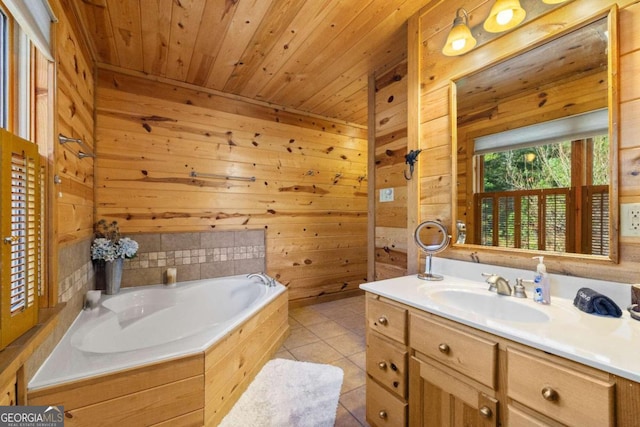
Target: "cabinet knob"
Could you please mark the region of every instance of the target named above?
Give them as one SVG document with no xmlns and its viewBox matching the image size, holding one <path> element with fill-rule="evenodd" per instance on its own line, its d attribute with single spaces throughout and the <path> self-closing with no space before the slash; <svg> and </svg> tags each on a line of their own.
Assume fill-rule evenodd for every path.
<svg viewBox="0 0 640 427">
<path fill-rule="evenodd" d="M 444 354 L 448 354 L 450 351 L 450 347 L 445 343 L 440 343 L 438 347 L 439 351 Z"/>
<path fill-rule="evenodd" d="M 382 370 L 386 369 L 387 367 L 387 363 L 384 361 L 382 361 L 378 363 L 378 367 Z"/>
<path fill-rule="evenodd" d="M 378 323 L 382 325 L 387 325 L 388 323 L 388 321 L 386 317 L 385 316 L 381 316 L 378 320 Z"/>
<path fill-rule="evenodd" d="M 485 418 L 491 418 L 493 414 L 491 408 L 487 407 L 488 406 L 484 406 L 479 409 L 479 411 L 481 416 Z"/>
<path fill-rule="evenodd" d="M 550 387 L 544 387 L 541 392 L 542 396 L 545 400 L 553 402 L 553 401 L 557 401 L 559 397 L 559 395 L 555 390 Z"/>
<path fill-rule="evenodd" d="M 378 415 L 382 419 L 386 419 L 388 416 L 387 412 L 385 410 L 381 410 Z"/>
</svg>

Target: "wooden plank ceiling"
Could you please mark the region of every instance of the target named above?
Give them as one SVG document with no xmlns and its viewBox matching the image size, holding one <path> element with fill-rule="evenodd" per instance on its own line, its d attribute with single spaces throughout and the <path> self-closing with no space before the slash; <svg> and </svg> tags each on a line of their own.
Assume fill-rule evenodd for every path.
<svg viewBox="0 0 640 427">
<path fill-rule="evenodd" d="M 99 66 L 117 67 L 220 91 L 293 109 L 364 125 L 367 120 L 367 74 L 394 65 L 406 57 L 406 20 L 429 0 L 71 0 L 87 38 L 93 58 Z"/>
</svg>

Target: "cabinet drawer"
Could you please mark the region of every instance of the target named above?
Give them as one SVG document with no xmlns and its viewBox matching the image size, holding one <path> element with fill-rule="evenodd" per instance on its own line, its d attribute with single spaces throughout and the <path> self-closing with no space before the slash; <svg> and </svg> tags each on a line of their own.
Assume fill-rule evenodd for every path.
<svg viewBox="0 0 640 427">
<path fill-rule="evenodd" d="M 416 350 L 495 390 L 496 385 L 497 365 L 497 343 L 451 328 L 435 321 L 411 314 L 410 319 L 410 346 Z"/>
<path fill-rule="evenodd" d="M 367 335 L 366 366 L 367 373 L 372 377 L 402 398 L 406 398 L 407 386 L 407 352 L 404 347 L 399 348 L 397 344 L 393 344 L 379 337 L 372 333 Z"/>
<path fill-rule="evenodd" d="M 533 409 L 538 412 L 568 425 L 585 426 L 613 426 L 614 414 L 614 385 L 587 375 L 513 349 L 507 349 L 508 372 L 507 377 L 507 392 L 509 397 Z"/>
<path fill-rule="evenodd" d="M 510 427 L 539 427 L 560 426 L 561 424 L 557 423 L 551 424 L 545 420 L 545 421 L 539 419 L 529 414 L 524 412 L 517 408 L 511 405 L 508 405 L 507 414 L 507 425 Z"/>
<path fill-rule="evenodd" d="M 368 423 L 373 426 L 406 426 L 406 421 L 407 403 L 400 400 L 369 377 L 367 377 L 366 388 L 366 418 Z"/>
<path fill-rule="evenodd" d="M 370 296 L 367 300 L 367 323 L 369 328 L 378 332 L 390 338 L 400 342 L 406 344 L 407 329 L 406 326 L 407 310 L 378 300 Z"/>
</svg>

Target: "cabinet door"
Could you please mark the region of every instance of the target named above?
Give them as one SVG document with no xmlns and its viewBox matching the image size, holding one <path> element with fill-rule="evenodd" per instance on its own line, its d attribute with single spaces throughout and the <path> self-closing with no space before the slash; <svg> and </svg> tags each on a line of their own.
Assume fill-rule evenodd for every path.
<svg viewBox="0 0 640 427">
<path fill-rule="evenodd" d="M 498 425 L 497 400 L 477 390 L 470 385 L 430 364 L 412 357 L 410 363 L 410 389 L 409 394 L 410 426 L 423 427 L 456 427 L 461 426 L 470 427 L 474 426 L 489 427 Z"/>
</svg>

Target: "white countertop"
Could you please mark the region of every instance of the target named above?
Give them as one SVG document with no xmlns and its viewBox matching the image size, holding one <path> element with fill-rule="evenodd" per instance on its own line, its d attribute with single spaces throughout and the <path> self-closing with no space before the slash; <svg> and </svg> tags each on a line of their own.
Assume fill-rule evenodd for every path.
<svg viewBox="0 0 640 427">
<path fill-rule="evenodd" d="M 621 306 L 623 313 L 621 318 L 594 315 L 585 313 L 573 306 L 572 299 L 552 295 L 550 306 L 534 303 L 528 290 L 528 299 L 521 299 L 510 296 L 502 296 L 488 291 L 488 285 L 481 280 L 471 280 L 444 275 L 444 280 L 436 282 L 418 279 L 416 275 L 397 278 L 368 283 L 360 285 L 361 289 L 407 305 L 553 354 L 635 381 L 640 382 L 640 322 L 631 318 L 625 306 Z M 468 290 L 490 298 L 498 298 L 507 299 L 509 304 L 519 304 L 543 312 L 551 320 L 539 322 L 524 322 L 514 321 L 505 316 L 491 317 L 481 314 L 482 310 L 463 310 L 437 301 L 429 295 L 444 289 Z"/>
</svg>

